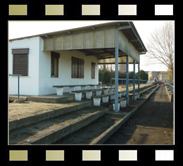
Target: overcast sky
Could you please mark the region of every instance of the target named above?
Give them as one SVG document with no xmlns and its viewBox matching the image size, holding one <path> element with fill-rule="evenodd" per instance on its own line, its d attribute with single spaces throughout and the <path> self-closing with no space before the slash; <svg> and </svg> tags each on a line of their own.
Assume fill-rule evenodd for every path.
<svg viewBox="0 0 183 166">
<path fill-rule="evenodd" d="M 21 37 L 34 35 L 38 34 L 51 32 L 74 28 L 97 24 L 99 24 L 107 22 L 111 22 L 111 20 L 109 21 L 99 21 L 95 20 L 97 21 L 9 21 L 9 39 L 17 38 Z M 148 39 L 151 33 L 164 25 L 166 21 L 133 21 L 134 24 L 142 40 L 145 45 L 146 46 L 148 42 Z M 158 65 L 152 64 L 154 65 L 147 65 L 146 60 L 147 62 L 148 53 L 145 54 L 141 55 L 140 56 L 140 70 L 151 71 L 166 71 L 167 69 L 165 66 L 160 64 Z M 133 69 L 131 64 L 129 70 L 132 71 Z"/>
</svg>

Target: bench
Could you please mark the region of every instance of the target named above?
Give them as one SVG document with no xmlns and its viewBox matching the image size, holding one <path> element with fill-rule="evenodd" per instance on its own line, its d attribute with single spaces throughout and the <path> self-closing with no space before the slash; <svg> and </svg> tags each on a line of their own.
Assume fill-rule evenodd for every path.
<svg viewBox="0 0 183 166">
<path fill-rule="evenodd" d="M 108 103 L 109 101 L 109 96 L 111 101 L 112 100 L 115 99 L 115 93 L 109 93 L 107 94 L 100 95 L 96 96 L 98 95 L 91 97 L 93 98 L 93 102 L 94 106 L 100 106 L 101 102 L 101 98 L 103 103 Z M 121 95 L 121 92 L 118 92 L 118 97 L 121 97 L 122 93 Z"/>
<path fill-rule="evenodd" d="M 120 106 L 122 109 L 122 107 L 126 107 L 126 98 L 124 97 L 120 98 L 118 100 L 118 111 L 120 110 Z M 113 111 L 115 111 L 115 100 L 113 100 L 112 102 L 111 100 L 112 108 L 113 106 Z"/>
<path fill-rule="evenodd" d="M 97 89 L 98 89 L 102 86 L 98 84 L 88 84 L 91 88 L 92 89 L 96 88 Z"/>
<path fill-rule="evenodd" d="M 69 91 L 70 93 L 75 90 L 79 90 L 90 89 L 90 85 L 86 84 L 87 85 L 55 85 L 52 87 L 57 88 L 56 91 L 57 91 L 57 95 L 63 95 L 64 89 L 64 88 L 68 87 L 69 89 Z"/>
<path fill-rule="evenodd" d="M 74 85 L 54 85 L 53 87 L 57 88 L 56 89 L 57 95 L 63 95 L 63 91 L 64 87 L 74 88 L 76 86 Z"/>
<path fill-rule="evenodd" d="M 135 100 L 137 99 L 141 96 L 140 95 L 139 93 L 135 93 Z M 129 93 L 129 96 L 131 100 L 134 100 L 133 97 L 133 93 Z"/>
<path fill-rule="evenodd" d="M 109 88 L 101 88 L 103 89 L 103 93 L 106 94 L 111 93 L 109 90 Z"/>
<path fill-rule="evenodd" d="M 101 95 L 102 91 L 102 89 L 100 88 L 98 89 L 91 89 L 81 90 L 73 91 L 71 92 L 75 93 L 75 100 L 77 101 L 81 101 L 82 97 L 82 93 L 86 93 L 86 99 L 91 99 L 93 91 L 94 92 L 96 92 L 96 96 L 97 96 Z"/>
<path fill-rule="evenodd" d="M 106 86 L 106 84 L 101 84 L 100 86 L 103 88 L 107 87 Z"/>
<path fill-rule="evenodd" d="M 126 96 L 126 91 L 118 91 L 122 93 L 122 96 Z"/>
<path fill-rule="evenodd" d="M 115 91 L 115 88 L 113 87 L 108 87 L 109 91 L 109 93 L 111 93 Z"/>
</svg>

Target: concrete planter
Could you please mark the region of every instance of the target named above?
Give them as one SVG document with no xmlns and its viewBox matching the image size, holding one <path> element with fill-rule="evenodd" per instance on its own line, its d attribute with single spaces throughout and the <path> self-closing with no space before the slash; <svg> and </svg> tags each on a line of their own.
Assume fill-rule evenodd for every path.
<svg viewBox="0 0 183 166">
<path fill-rule="evenodd" d="M 100 106 L 101 102 L 101 98 L 94 98 L 93 101 L 93 105 L 96 106 Z"/>
<path fill-rule="evenodd" d="M 113 105 L 113 111 L 115 111 L 115 102 Z M 120 109 L 120 103 L 118 103 L 118 112 Z"/>
<path fill-rule="evenodd" d="M 77 101 L 81 101 L 82 97 L 82 93 L 80 91 L 79 93 L 75 92 L 75 100 Z"/>
<path fill-rule="evenodd" d="M 75 87 L 69 87 L 70 93 L 73 93 L 71 92 L 75 90 Z"/>
<path fill-rule="evenodd" d="M 63 88 L 57 88 L 57 95 L 63 95 Z"/>
<path fill-rule="evenodd" d="M 132 96 L 132 100 L 137 100 L 138 98 L 138 94 L 135 94 L 135 99 L 133 98 L 133 94 Z"/>
<path fill-rule="evenodd" d="M 102 91 L 103 90 L 97 90 L 96 92 L 96 96 L 97 96 L 101 95 Z"/>
<path fill-rule="evenodd" d="M 104 103 L 108 103 L 109 101 L 109 96 L 104 96 L 106 97 L 102 97 L 102 102 Z"/>
<path fill-rule="evenodd" d="M 104 89 L 104 94 L 108 94 L 109 90 L 108 89 Z"/>
<path fill-rule="evenodd" d="M 126 94 L 126 92 L 122 92 L 122 96 L 125 96 Z"/>
<path fill-rule="evenodd" d="M 122 107 L 126 107 L 126 100 L 124 100 L 120 102 L 120 106 Z"/>
<path fill-rule="evenodd" d="M 111 100 L 115 99 L 115 95 L 111 95 L 110 97 L 110 101 Z"/>
<path fill-rule="evenodd" d="M 87 99 L 91 99 L 92 95 L 92 91 L 88 92 L 86 92 L 86 97 Z"/>
</svg>

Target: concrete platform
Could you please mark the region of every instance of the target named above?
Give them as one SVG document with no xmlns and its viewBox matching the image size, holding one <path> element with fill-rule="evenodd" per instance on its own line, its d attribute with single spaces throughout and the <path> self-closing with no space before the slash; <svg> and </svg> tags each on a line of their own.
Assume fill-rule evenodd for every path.
<svg viewBox="0 0 183 166">
<path fill-rule="evenodd" d="M 43 102 L 48 103 L 63 103 L 69 101 L 74 101 L 74 94 L 66 93 L 65 92 L 63 96 L 59 96 L 55 94 L 56 95 L 46 95 L 42 96 L 30 95 L 22 95 L 19 97 L 21 100 L 28 101 Z M 9 95 L 9 100 L 18 100 L 18 96 L 16 95 Z"/>
</svg>

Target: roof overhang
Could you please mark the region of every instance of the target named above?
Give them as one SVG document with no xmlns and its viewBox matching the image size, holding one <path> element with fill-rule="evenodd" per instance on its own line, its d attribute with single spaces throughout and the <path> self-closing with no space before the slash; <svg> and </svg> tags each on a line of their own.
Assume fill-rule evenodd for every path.
<svg viewBox="0 0 183 166">
<path fill-rule="evenodd" d="M 8 40 L 11 41 L 18 40 L 35 37 L 39 37 L 43 38 L 44 42 L 44 51 L 59 51 L 63 50 L 74 51 L 78 51 L 82 52 L 87 56 L 93 56 L 97 57 L 99 64 L 115 64 L 115 58 L 116 36 L 116 31 L 119 27 L 123 27 L 119 32 L 119 63 L 126 63 L 126 55 L 129 55 L 129 63 L 133 63 L 133 58 L 139 64 L 140 60 L 139 54 L 145 54 L 147 51 L 134 25 L 132 21 L 122 21 L 118 22 L 114 21 L 116 22 L 112 22 L 94 25 L 78 28 L 70 29 L 59 31 L 41 34 L 32 36 Z"/>
</svg>

